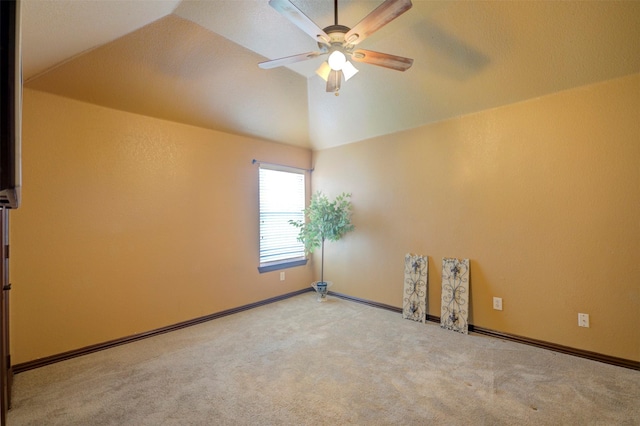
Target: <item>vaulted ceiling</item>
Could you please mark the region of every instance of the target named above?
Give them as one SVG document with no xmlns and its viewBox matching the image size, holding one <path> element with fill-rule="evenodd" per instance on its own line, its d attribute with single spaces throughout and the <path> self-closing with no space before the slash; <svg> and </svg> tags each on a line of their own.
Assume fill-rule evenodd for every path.
<svg viewBox="0 0 640 426">
<path fill-rule="evenodd" d="M 317 58 L 285 67 L 268 70 L 258 68 L 258 62 L 317 50 L 316 42 L 268 5 L 268 0 L 159 0 L 151 1 L 121 0 L 22 0 L 23 69 L 26 87 L 113 108 L 237 134 L 316 149 L 342 145 L 613 78 L 640 72 L 640 1 L 414 1 L 411 9 L 362 42 L 361 48 L 413 58 L 415 64 L 404 73 L 366 64 L 356 64 L 360 72 L 342 86 L 339 97 L 325 92 L 325 83 L 314 72 L 324 58 Z M 338 12 L 340 24 L 352 27 L 383 1 L 379 0 L 340 0 Z M 334 24 L 333 0 L 290 0 L 321 28 Z"/>
</svg>

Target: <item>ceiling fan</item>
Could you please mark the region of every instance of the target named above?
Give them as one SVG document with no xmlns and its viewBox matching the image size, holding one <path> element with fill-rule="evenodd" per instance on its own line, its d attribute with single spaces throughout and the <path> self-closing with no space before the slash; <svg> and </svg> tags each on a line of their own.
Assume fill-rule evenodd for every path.
<svg viewBox="0 0 640 426">
<path fill-rule="evenodd" d="M 343 77 L 345 82 L 359 71 L 347 60 L 349 58 L 356 62 L 362 62 L 404 72 L 413 65 L 413 59 L 356 48 L 359 43 L 379 29 L 405 12 L 412 7 L 411 0 L 386 0 L 358 23 L 355 27 L 351 28 L 338 24 L 338 0 L 334 0 L 334 24 L 322 29 L 288 0 L 270 0 L 268 4 L 317 41 L 320 50 L 286 57 L 259 63 L 260 68 L 269 69 L 327 55 L 328 59 L 316 70 L 317 74 L 327 82 L 326 91 L 338 94 Z"/>
</svg>

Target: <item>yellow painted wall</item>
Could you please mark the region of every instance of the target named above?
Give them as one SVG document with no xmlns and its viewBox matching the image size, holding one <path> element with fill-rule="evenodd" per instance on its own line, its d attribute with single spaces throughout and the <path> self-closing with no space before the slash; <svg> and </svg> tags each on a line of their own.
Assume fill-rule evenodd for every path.
<svg viewBox="0 0 640 426">
<path fill-rule="evenodd" d="M 313 187 L 333 196 L 344 191 L 353 193 L 355 231 L 326 247 L 325 277 L 334 282 L 334 291 L 399 307 L 402 306 L 403 254 L 410 252 L 429 255 L 429 314 L 440 316 L 441 257 L 469 258 L 471 262 L 470 323 L 481 327 L 636 361 L 640 359 L 640 74 L 474 114 L 383 137 L 314 153 Z M 590 313 L 591 328 L 577 327 L 577 313 Z M 503 297 L 504 311 L 492 310 L 492 296 Z"/>
<path fill-rule="evenodd" d="M 146 331 L 273 297 L 307 287 L 312 280 L 312 267 L 287 268 L 285 282 L 279 281 L 279 272 L 258 274 L 258 211 L 257 166 L 251 164 L 252 158 L 310 168 L 311 150 L 251 139 L 105 108 L 26 89 L 24 93 L 23 132 L 23 205 L 11 214 L 11 348 L 13 363 L 17 364 Z"/>
<path fill-rule="evenodd" d="M 339 292 L 399 307 L 402 303 L 403 255 L 408 252 L 430 255 L 429 313 L 438 317 L 442 256 L 471 258 L 470 322 L 481 327 L 627 359 L 640 360 L 640 179 L 640 74 L 315 153 L 313 187 L 332 195 L 345 191 L 353 193 L 355 231 L 326 248 L 325 275 Z M 11 352 L 15 364 L 146 331 L 304 288 L 314 279 L 312 267 L 290 268 L 283 283 L 278 272 L 257 273 L 257 168 L 250 163 L 253 158 L 305 167 L 311 166 L 311 153 L 303 149 L 251 139 L 99 107 L 27 89 L 24 98 L 23 149 L 23 206 L 11 214 Z M 591 314 L 591 329 L 577 328 L 577 312 Z M 503 297 L 504 312 L 491 310 L 491 297 Z"/>
</svg>

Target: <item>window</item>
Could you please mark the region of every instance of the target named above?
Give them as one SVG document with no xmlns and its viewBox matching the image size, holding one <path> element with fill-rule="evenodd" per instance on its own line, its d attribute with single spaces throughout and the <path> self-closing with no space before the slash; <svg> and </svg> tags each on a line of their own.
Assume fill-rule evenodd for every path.
<svg viewBox="0 0 640 426">
<path fill-rule="evenodd" d="M 260 255 L 260 261 L 259 272 L 266 272 L 305 264 L 306 262 L 303 244 L 297 240 L 299 230 L 290 224 L 288 220 L 304 220 L 305 196 L 305 172 L 296 172 L 285 170 L 269 168 L 261 165 L 259 169 L 259 185 Z"/>
</svg>

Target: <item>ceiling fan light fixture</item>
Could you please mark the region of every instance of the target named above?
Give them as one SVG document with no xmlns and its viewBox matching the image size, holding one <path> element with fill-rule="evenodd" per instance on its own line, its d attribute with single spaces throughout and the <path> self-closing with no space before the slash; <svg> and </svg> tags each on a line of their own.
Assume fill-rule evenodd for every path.
<svg viewBox="0 0 640 426">
<path fill-rule="evenodd" d="M 343 67 L 347 62 L 345 54 L 341 50 L 335 49 L 329 56 L 327 61 L 329 66 L 332 70 L 337 71 L 342 70 Z"/>
<path fill-rule="evenodd" d="M 343 76 L 344 74 L 345 81 L 347 81 L 357 73 L 360 71 L 351 63 L 352 62 L 346 61 L 342 68 Z"/>
<path fill-rule="evenodd" d="M 331 69 L 327 62 L 328 61 L 324 61 L 316 71 L 316 74 L 322 78 L 325 82 L 328 81 L 329 75 L 331 71 Z"/>
<path fill-rule="evenodd" d="M 357 73 L 360 71 L 350 62 L 346 61 L 341 70 L 345 81 L 347 81 Z M 332 71 L 333 71 L 327 62 L 328 61 L 324 61 L 316 71 L 316 74 L 322 78 L 326 82 L 327 82 Z"/>
</svg>

